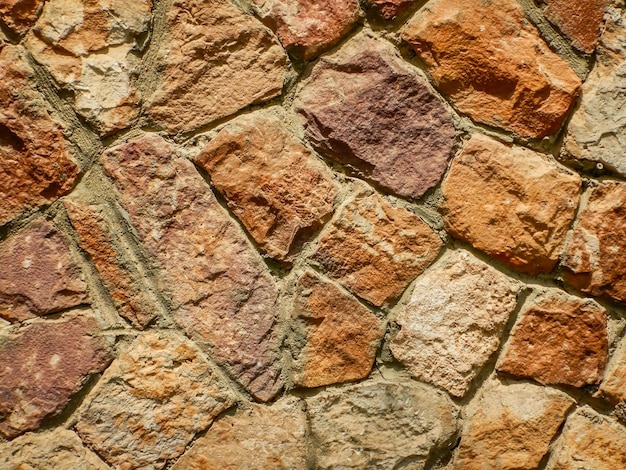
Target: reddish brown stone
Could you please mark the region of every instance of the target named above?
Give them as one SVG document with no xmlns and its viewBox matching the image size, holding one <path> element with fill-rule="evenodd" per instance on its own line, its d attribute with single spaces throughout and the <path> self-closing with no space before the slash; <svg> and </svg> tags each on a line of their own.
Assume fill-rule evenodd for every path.
<svg viewBox="0 0 626 470">
<path fill-rule="evenodd" d="M 0 317 L 12 321 L 20 321 L 70 308 L 83 303 L 87 300 L 86 286 L 81 277 L 81 271 L 72 259 L 66 239 L 56 228 L 46 221 L 39 220 L 27 228 L 15 234 L 0 244 Z"/>
<path fill-rule="evenodd" d="M 321 152 L 342 163 L 350 164 L 382 187 L 402 196 L 418 198 L 438 183 L 446 169 L 453 145 L 455 132 L 449 114 L 436 96 L 432 94 L 424 81 L 398 57 L 392 46 L 367 34 L 363 33 L 350 40 L 336 53 L 321 60 L 312 71 L 311 77 L 298 93 L 296 108 L 306 119 L 306 132 L 313 143 Z"/>
<path fill-rule="evenodd" d="M 223 210 L 200 175 L 189 160 L 174 155 L 170 146 L 158 135 L 147 135 L 109 150 L 103 156 L 104 168 L 120 193 L 121 204 L 128 213 L 142 243 L 161 268 L 165 290 L 171 295 L 176 320 L 188 334 L 207 346 L 218 363 L 226 367 L 257 399 L 270 400 L 281 388 L 278 348 L 280 340 L 274 331 L 277 293 L 275 282 L 263 262 L 234 221 Z"/>
<path fill-rule="evenodd" d="M 251 15 L 245 14 L 228 0 L 176 0 L 167 15 L 166 35 L 158 54 L 162 69 L 155 78 L 161 81 L 156 91 L 150 98 L 150 118 L 171 133 L 187 132 L 231 114 L 248 105 L 265 101 L 280 94 L 287 72 L 285 52 L 270 31 Z"/>
<path fill-rule="evenodd" d="M 0 0 L 0 17 L 7 26 L 19 34 L 23 34 L 32 27 L 40 13 L 45 0 Z"/>
<path fill-rule="evenodd" d="M 366 378 L 373 365 L 378 345 L 384 333 L 383 324 L 376 316 L 351 296 L 332 284 L 307 271 L 297 280 L 292 316 L 292 330 L 293 381 L 296 386 L 313 387 Z"/>
<path fill-rule="evenodd" d="M 360 190 L 350 202 L 343 208 L 332 223 L 322 234 L 321 239 L 313 258 L 329 276 L 337 280 L 355 294 L 377 306 L 381 306 L 398 297 L 410 282 L 430 265 L 437 256 L 443 244 L 437 234 L 417 216 L 405 209 L 393 207 L 379 196 L 368 190 Z"/>
<path fill-rule="evenodd" d="M 286 259 L 294 243 L 305 240 L 308 233 L 312 233 L 332 213 L 336 188 L 326 167 L 312 156 L 310 151 L 284 129 L 277 119 L 253 114 L 239 119 L 230 126 L 220 131 L 195 159 L 196 163 L 210 174 L 212 184 L 227 200 L 228 205 L 262 249 L 272 256 L 281 259 Z"/>
<path fill-rule="evenodd" d="M 125 260 L 121 251 L 114 241 L 114 229 L 107 223 L 102 207 L 91 205 L 79 200 L 65 200 L 64 204 L 71 222 L 78 235 L 80 247 L 88 254 L 105 286 L 111 295 L 119 314 L 136 326 L 142 328 L 155 316 L 154 308 L 142 290 L 142 285 L 138 278 L 138 274 L 132 268 L 129 260 Z"/>
<path fill-rule="evenodd" d="M 579 176 L 551 162 L 546 158 L 525 148 L 510 148 L 492 139 L 475 134 L 466 144 L 462 152 L 453 162 L 450 170 L 442 185 L 444 200 L 440 208 L 443 215 L 446 229 L 453 237 L 466 241 L 482 251 L 520 271 L 531 274 L 550 272 L 557 263 L 567 231 L 574 217 L 578 205 L 581 181 Z"/>
<path fill-rule="evenodd" d="M 533 25 L 525 18 L 523 8 L 514 0 L 495 0 L 487 2 L 482 0 L 435 0 L 428 3 L 407 25 L 402 32 L 403 39 L 408 42 L 425 64 L 441 91 L 450 96 L 456 107 L 476 121 L 515 132 L 521 136 L 539 138 L 555 133 L 559 128 L 579 93 L 581 82 L 566 62 L 550 50 Z"/>
<path fill-rule="evenodd" d="M 566 281 L 584 292 L 594 295 L 604 295 L 620 301 L 626 301 L 626 238 L 622 235 L 626 229 L 626 184 L 606 181 L 593 190 L 586 206 L 581 213 L 575 226 L 571 243 L 567 247 L 563 264 L 566 269 L 565 276 Z"/>
<path fill-rule="evenodd" d="M 498 371 L 518 377 L 530 377 L 543 384 L 559 384 L 577 387 L 598 383 L 602 380 L 608 352 L 607 325 L 606 310 L 591 300 L 583 300 L 555 290 L 538 294 L 531 298 L 520 319 L 514 327 L 502 359 L 497 367 Z"/>
<path fill-rule="evenodd" d="M 63 317 L 59 320 L 49 320 L 32 323 L 23 328 L 12 330 L 2 342 L 0 349 L 0 434 L 8 438 L 12 438 L 27 430 L 36 429 L 45 417 L 58 413 L 81 387 L 91 374 L 101 372 L 109 362 L 109 353 L 106 345 L 102 338 L 98 336 L 99 328 L 89 309 Z"/>
<path fill-rule="evenodd" d="M 377 15 L 384 19 L 389 20 L 393 19 L 404 12 L 412 5 L 416 3 L 416 0 L 366 0 L 366 4 L 375 11 Z"/>
<path fill-rule="evenodd" d="M 545 14 L 548 19 L 559 27 L 564 34 L 570 39 L 576 48 L 586 53 L 593 53 L 600 36 L 600 30 L 604 14 L 609 2 L 606 0 L 542 0 L 547 6 Z"/>
<path fill-rule="evenodd" d="M 333 46 L 352 29 L 361 16 L 358 0 L 327 0 L 323 2 L 312 0 L 253 0 L 253 4 L 257 6 L 259 13 L 264 22 L 275 31 L 280 41 L 288 51 L 307 60 L 313 59 L 325 50 Z"/>
<path fill-rule="evenodd" d="M 33 71 L 23 58 L 23 53 L 19 47 L 7 46 L 0 48 L 0 201 L 0 226 L 9 221 L 21 213 L 55 201 L 59 197 L 70 191 L 79 172 L 77 167 L 71 159 L 60 125 L 55 122 L 48 113 L 41 95 L 30 80 Z"/>
</svg>

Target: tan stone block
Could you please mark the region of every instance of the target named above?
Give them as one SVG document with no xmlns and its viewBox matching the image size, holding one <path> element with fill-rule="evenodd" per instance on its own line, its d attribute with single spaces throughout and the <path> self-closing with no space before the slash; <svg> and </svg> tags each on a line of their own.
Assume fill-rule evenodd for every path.
<svg viewBox="0 0 626 470">
<path fill-rule="evenodd" d="M 605 376 L 600 388 L 600 393 L 614 403 L 622 402 L 626 404 L 626 340 L 622 339 L 615 351 L 612 355 L 607 367 Z"/>
</svg>

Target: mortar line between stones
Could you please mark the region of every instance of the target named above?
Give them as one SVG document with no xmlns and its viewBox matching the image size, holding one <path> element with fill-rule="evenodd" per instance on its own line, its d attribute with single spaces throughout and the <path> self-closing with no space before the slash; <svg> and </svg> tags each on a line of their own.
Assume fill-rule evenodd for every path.
<svg viewBox="0 0 626 470">
<path fill-rule="evenodd" d="M 550 459 L 552 455 L 553 448 L 555 443 L 561 435 L 568 419 L 577 409 L 578 407 L 576 402 L 573 402 L 570 406 L 566 411 L 564 415 L 564 419 L 552 438 L 548 446 L 548 451 L 544 454 L 537 467 L 537 470 L 545 470 Z"/>
</svg>

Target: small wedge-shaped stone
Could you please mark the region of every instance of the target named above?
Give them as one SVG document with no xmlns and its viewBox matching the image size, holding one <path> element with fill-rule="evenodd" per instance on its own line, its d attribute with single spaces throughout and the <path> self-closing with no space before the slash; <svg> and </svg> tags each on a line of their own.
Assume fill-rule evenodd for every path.
<svg viewBox="0 0 626 470">
<path fill-rule="evenodd" d="M 240 118 L 219 132 L 195 159 L 195 163 L 208 172 L 214 187 L 226 198 L 228 205 L 262 249 L 273 257 L 285 260 L 295 242 L 306 240 L 306 235 L 319 228 L 322 222 L 332 214 L 336 187 L 327 168 L 312 155 L 310 151 L 286 130 L 276 118 L 255 114 Z"/>
<path fill-rule="evenodd" d="M 604 379 L 600 387 L 600 393 L 611 401 L 615 403 L 626 403 L 626 340 L 622 338 L 621 342 L 611 356 Z"/>
<path fill-rule="evenodd" d="M 551 51 L 536 29 L 525 17 L 522 7 L 516 0 L 464 0 L 433 0 L 417 13 L 402 31 L 402 37 L 410 45 L 425 64 L 440 90 L 450 97 L 456 107 L 476 121 L 515 132 L 521 136 L 539 138 L 552 134 L 558 130 L 579 93 L 581 82 L 566 61 Z"/>
<path fill-rule="evenodd" d="M 380 17 L 386 20 L 394 19 L 414 4 L 416 3 L 416 0 L 365 0 L 365 3 Z"/>
<path fill-rule="evenodd" d="M 504 327 L 516 305 L 516 295 L 520 285 L 465 251 L 449 251 L 434 265 L 417 279 L 408 304 L 400 312 L 396 320 L 401 329 L 390 345 L 394 356 L 407 367 L 415 378 L 442 387 L 455 396 L 464 396 L 473 380 L 490 357 L 497 350 Z"/>
<path fill-rule="evenodd" d="M 181 455 L 195 434 L 207 428 L 216 416 L 233 405 L 234 397 L 217 372 L 203 357 L 197 347 L 179 333 L 162 331 L 145 333 L 136 340 L 127 351 L 112 363 L 88 397 L 80 413 L 76 428 L 82 440 L 110 463 L 118 468 L 161 469 L 169 459 L 174 459 Z"/>
<path fill-rule="evenodd" d="M 454 237 L 468 242 L 482 251 L 522 272 L 533 274 L 550 272 L 555 266 L 559 258 L 566 233 L 575 215 L 580 196 L 581 177 L 551 162 L 545 157 L 524 148 L 510 148 L 490 138 L 475 134 L 465 145 L 461 154 L 455 158 L 442 186 L 444 201 L 440 208 L 444 218 L 446 231 Z"/>
<path fill-rule="evenodd" d="M 229 115 L 248 105 L 265 101 L 280 94 L 287 71 L 286 55 L 280 44 L 267 28 L 252 16 L 244 13 L 228 0 L 175 0 L 168 14 L 165 38 L 159 50 L 158 57 L 161 66 L 157 78 L 160 82 L 156 91 L 150 98 L 150 118 L 170 133 L 187 132 Z"/>
<path fill-rule="evenodd" d="M 450 115 L 441 102 L 430 90 L 425 81 L 400 59 L 391 45 L 363 32 L 350 40 L 337 52 L 320 60 L 311 73 L 310 77 L 297 94 L 296 108 L 306 119 L 306 133 L 320 152 L 342 163 L 353 165 L 368 178 L 384 188 L 401 196 L 418 198 L 438 183 L 446 169 L 453 148 L 455 132 Z"/>
<path fill-rule="evenodd" d="M 9 28 L 21 35 L 26 33 L 35 23 L 46 0 L 0 0 L 0 17 Z"/>
<path fill-rule="evenodd" d="M 608 5 L 609 0 L 539 0 L 546 4 L 545 15 L 552 23 L 556 24 L 559 28 L 571 41 L 576 48 L 588 54 L 593 53 L 600 36 L 600 31 L 603 21 L 603 17 Z"/>
</svg>

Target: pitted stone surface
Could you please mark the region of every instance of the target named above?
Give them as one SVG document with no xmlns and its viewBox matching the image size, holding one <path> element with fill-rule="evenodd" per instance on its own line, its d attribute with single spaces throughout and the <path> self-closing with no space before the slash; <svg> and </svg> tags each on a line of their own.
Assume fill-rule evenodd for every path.
<svg viewBox="0 0 626 470">
<path fill-rule="evenodd" d="M 455 132 L 448 112 L 422 79 L 398 57 L 391 46 L 363 32 L 349 41 L 337 52 L 320 60 L 311 73 L 311 77 L 297 95 L 296 108 L 306 119 L 306 133 L 320 152 L 342 163 L 353 165 L 368 178 L 384 188 L 402 196 L 418 198 L 438 183 L 446 169 L 452 150 Z"/>
<path fill-rule="evenodd" d="M 551 51 L 534 26 L 526 19 L 519 3 L 514 0 L 495 0 L 488 2 L 481 0 L 435 0 L 428 3 L 402 30 L 402 38 L 410 45 L 425 64 L 440 90 L 450 97 L 456 107 L 475 121 L 512 131 L 524 137 L 540 138 L 554 133 L 558 130 L 579 93 L 581 82 L 566 61 Z"/>
<path fill-rule="evenodd" d="M 33 26 L 37 19 L 46 0 L 0 0 L 0 17 L 8 27 L 20 35 L 25 33 Z"/>
<path fill-rule="evenodd" d="M 599 38 L 604 14 L 610 1 L 606 0 L 542 0 L 547 6 L 545 14 L 548 19 L 559 27 L 562 32 L 570 39 L 575 47 L 585 53 L 591 53 L 594 51 Z"/>
<path fill-rule="evenodd" d="M 366 4 L 375 11 L 377 15 L 386 20 L 394 19 L 401 14 L 411 6 L 416 3 L 416 0 L 366 0 Z"/>
</svg>

